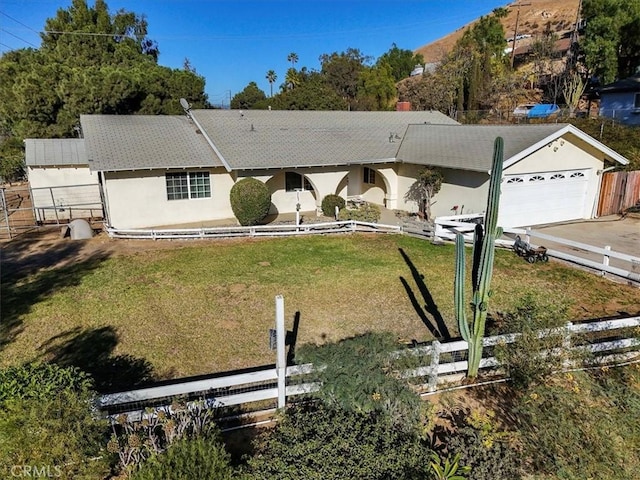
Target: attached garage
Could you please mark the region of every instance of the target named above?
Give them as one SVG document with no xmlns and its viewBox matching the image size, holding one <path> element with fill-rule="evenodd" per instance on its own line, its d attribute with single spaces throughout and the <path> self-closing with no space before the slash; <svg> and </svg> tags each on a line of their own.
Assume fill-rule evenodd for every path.
<svg viewBox="0 0 640 480">
<path fill-rule="evenodd" d="M 505 175 L 502 182 L 499 221 L 499 225 L 534 225 L 548 223 L 553 223 L 585 218 L 589 218 L 592 207 L 589 203 L 588 190 L 588 170 L 570 170 L 524 174 Z"/>
<path fill-rule="evenodd" d="M 443 172 L 444 181 L 432 207 L 435 217 L 449 217 L 461 214 L 483 214 L 486 206 L 495 137 L 502 137 L 504 141 L 504 157 L 499 214 L 499 225 L 505 228 L 530 226 L 591 218 L 595 215 L 601 180 L 605 162 L 611 165 L 626 165 L 628 160 L 572 125 L 566 124 L 538 124 L 534 125 L 411 125 L 407 131 L 398 155 L 398 161 L 437 168 Z"/>
</svg>

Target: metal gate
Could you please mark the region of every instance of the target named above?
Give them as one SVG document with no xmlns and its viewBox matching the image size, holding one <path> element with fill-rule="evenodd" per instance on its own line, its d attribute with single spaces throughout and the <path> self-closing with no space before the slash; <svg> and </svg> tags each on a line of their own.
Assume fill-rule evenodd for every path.
<svg viewBox="0 0 640 480">
<path fill-rule="evenodd" d="M 99 185 L 95 184 L 60 186 L 52 187 L 30 188 L 28 184 L 0 187 L 0 239 L 10 239 L 23 233 L 47 226 L 58 226 L 69 222 L 74 219 L 81 218 L 93 221 L 103 220 L 103 203 Z"/>
</svg>

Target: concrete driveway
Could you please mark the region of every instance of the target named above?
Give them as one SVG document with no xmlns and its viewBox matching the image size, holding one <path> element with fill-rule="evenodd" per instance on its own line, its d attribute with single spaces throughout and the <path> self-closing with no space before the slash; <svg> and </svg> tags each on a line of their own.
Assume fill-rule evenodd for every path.
<svg viewBox="0 0 640 480">
<path fill-rule="evenodd" d="M 622 217 L 614 215 L 591 220 L 534 227 L 533 230 L 546 234 L 602 248 L 608 244 L 612 250 L 630 255 L 640 257 L 640 218 Z"/>
<path fill-rule="evenodd" d="M 613 251 L 640 258 L 640 218 L 624 217 L 614 215 L 592 220 L 550 225 L 537 226 L 532 229 L 531 243 L 535 245 L 543 245 L 549 249 L 568 254 L 588 259 L 599 264 L 603 263 L 603 255 L 585 251 L 574 246 L 564 245 L 544 239 L 534 237 L 536 232 L 600 248 L 610 246 Z M 640 261 L 632 261 L 610 258 L 609 263 L 612 267 L 621 268 L 630 273 L 626 278 L 637 284 L 640 279 Z"/>
</svg>

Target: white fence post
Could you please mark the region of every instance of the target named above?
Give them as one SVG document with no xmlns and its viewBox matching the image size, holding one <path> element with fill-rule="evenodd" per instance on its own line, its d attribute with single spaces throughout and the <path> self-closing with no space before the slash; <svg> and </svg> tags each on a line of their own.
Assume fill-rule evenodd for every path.
<svg viewBox="0 0 640 480">
<path fill-rule="evenodd" d="M 564 359 L 563 365 L 566 369 L 571 366 L 571 360 L 569 357 L 569 353 L 572 347 L 571 337 L 572 333 L 571 328 L 573 326 L 572 322 L 567 322 L 564 329 L 563 337 L 562 346 L 565 351 L 563 353 L 567 354 L 567 358 Z"/>
<path fill-rule="evenodd" d="M 433 340 L 431 344 L 431 357 L 429 375 L 428 388 L 429 392 L 435 392 L 437 389 L 438 371 L 440 354 L 441 350 L 441 343 L 437 340 Z"/>
<path fill-rule="evenodd" d="M 285 345 L 286 335 L 284 315 L 284 299 L 281 294 L 275 297 L 276 303 L 276 337 L 277 351 L 276 368 L 277 372 L 278 406 L 279 409 L 285 408 L 286 404 L 286 356 Z"/>
<path fill-rule="evenodd" d="M 603 257 L 603 265 L 606 267 L 610 266 L 609 265 L 610 259 L 609 255 L 604 254 Z M 611 246 L 607 245 L 603 248 L 606 249 L 604 250 L 611 251 Z M 606 276 L 606 269 L 601 270 L 601 274 L 602 276 Z"/>
</svg>

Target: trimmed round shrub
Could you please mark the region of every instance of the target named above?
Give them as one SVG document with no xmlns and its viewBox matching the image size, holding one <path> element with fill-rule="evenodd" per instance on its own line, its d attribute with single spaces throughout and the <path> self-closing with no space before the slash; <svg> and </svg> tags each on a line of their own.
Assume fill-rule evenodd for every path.
<svg viewBox="0 0 640 480">
<path fill-rule="evenodd" d="M 233 471 L 230 462 L 230 456 L 219 441 L 209 438 L 201 437 L 196 439 L 184 438 L 171 445 L 166 451 L 151 458 L 141 465 L 140 469 L 132 476 L 132 480 L 152 480 L 163 479 L 182 480 L 203 479 L 232 480 Z"/>
<path fill-rule="evenodd" d="M 348 209 L 344 208 L 339 211 L 339 219 L 344 221 L 351 220 L 374 223 L 378 222 L 381 215 L 381 211 L 379 206 L 374 204 L 367 203 L 356 209 Z"/>
<path fill-rule="evenodd" d="M 234 214 L 242 226 L 247 226 L 256 225 L 266 217 L 269 211 L 271 204 L 271 195 L 267 186 L 260 180 L 253 178 L 246 178 L 235 183 L 230 192 L 230 203 Z"/>
<path fill-rule="evenodd" d="M 328 217 L 333 217 L 335 214 L 335 207 L 337 206 L 339 211 L 345 207 L 346 203 L 344 198 L 338 195 L 333 194 L 329 194 L 324 197 L 321 204 L 321 208 L 324 215 Z"/>
</svg>

